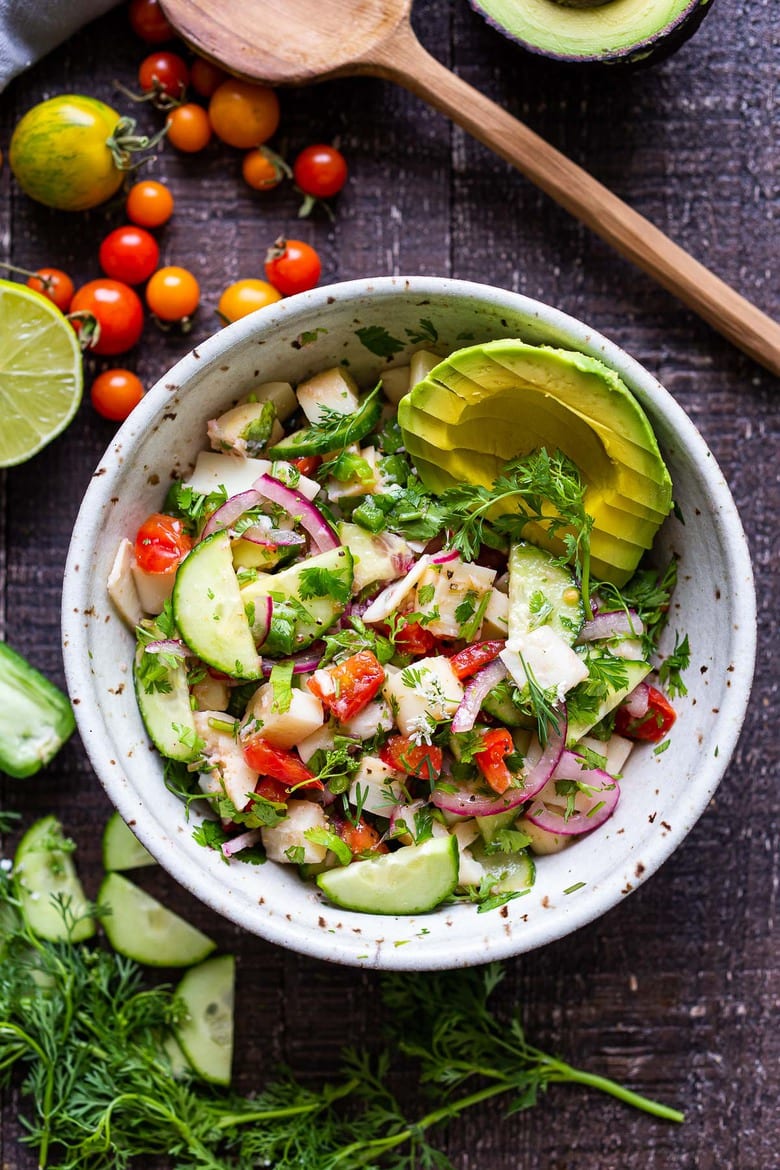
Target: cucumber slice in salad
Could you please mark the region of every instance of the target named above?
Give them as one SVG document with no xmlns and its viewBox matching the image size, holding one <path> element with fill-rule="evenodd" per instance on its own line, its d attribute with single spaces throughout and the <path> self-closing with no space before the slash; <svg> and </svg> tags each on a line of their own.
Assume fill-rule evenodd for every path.
<svg viewBox="0 0 780 1170">
<path fill-rule="evenodd" d="M 139 644 L 134 660 L 133 678 L 137 703 L 147 733 L 160 754 L 167 758 L 187 762 L 195 758 L 196 752 L 194 746 L 196 735 L 191 706 L 186 668 L 183 662 L 167 667 L 164 680 L 158 680 L 153 689 L 147 689 L 144 681 L 142 666 L 144 647 Z"/>
<path fill-rule="evenodd" d="M 190 966 L 203 960 L 216 948 L 215 942 L 151 896 L 118 873 L 114 872 L 107 875 L 100 888 L 98 901 L 111 909 L 102 923 L 110 943 L 117 952 L 147 966 L 174 967 Z"/>
<path fill-rule="evenodd" d="M 353 556 L 348 548 L 341 546 L 303 560 L 275 574 L 260 574 L 241 589 L 241 598 L 257 634 L 266 633 L 263 649 L 271 654 L 291 653 L 305 648 L 322 636 L 341 614 L 350 600 L 353 580 Z M 270 630 L 264 625 L 269 597 L 273 603 Z"/>
<path fill-rule="evenodd" d="M 60 822 L 53 816 L 48 816 L 35 822 L 23 837 L 17 848 L 14 860 L 13 875 L 17 893 L 25 919 L 33 932 L 40 937 L 52 941 L 66 940 L 82 941 L 91 937 L 95 931 L 95 924 L 89 912 L 92 907 L 86 898 L 72 858 L 73 846 L 65 837 Z"/>
<path fill-rule="evenodd" d="M 321 873 L 316 879 L 319 887 L 334 904 L 346 909 L 367 913 L 398 915 L 424 913 L 432 910 L 444 899 L 453 893 L 457 885 L 459 868 L 459 852 L 456 838 L 450 835 L 432 838 L 418 846 L 406 846 L 396 852 Z"/>
<path fill-rule="evenodd" d="M 234 568 L 229 533 L 223 529 L 206 538 L 189 553 L 178 569 L 173 592 L 173 610 L 177 628 L 190 649 L 205 663 L 233 677 L 255 679 L 262 677 L 262 669 Z"/>
<path fill-rule="evenodd" d="M 548 553 L 533 545 L 522 542 L 512 545 L 509 558 L 509 590 L 508 631 L 509 639 L 520 638 L 542 625 L 548 625 L 569 645 L 573 645 L 584 619 L 584 608 L 580 592 L 570 571 Z"/>
<path fill-rule="evenodd" d="M 127 870 L 155 865 L 157 861 L 140 842 L 118 812 L 114 812 L 107 822 L 102 839 L 102 851 L 103 867 L 107 872 Z"/>
<path fill-rule="evenodd" d="M 228 1086 L 231 1079 L 234 1027 L 233 1020 L 235 960 L 232 955 L 221 955 L 206 960 L 186 973 L 175 992 L 187 1007 L 187 1017 L 175 1029 L 177 1040 L 192 1068 L 208 1082 Z"/>
<path fill-rule="evenodd" d="M 267 450 L 267 454 L 274 459 L 291 459 L 299 457 L 323 454 L 342 449 L 360 441 L 372 432 L 380 421 L 382 406 L 376 387 L 363 401 L 353 413 L 343 415 L 343 421 L 337 426 L 325 430 L 321 427 L 307 427 L 292 433 Z"/>
</svg>

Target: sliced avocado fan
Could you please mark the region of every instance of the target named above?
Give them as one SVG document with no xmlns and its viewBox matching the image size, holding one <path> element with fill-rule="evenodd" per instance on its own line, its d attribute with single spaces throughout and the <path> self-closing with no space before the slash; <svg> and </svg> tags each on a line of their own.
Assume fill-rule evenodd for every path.
<svg viewBox="0 0 780 1170">
<path fill-rule="evenodd" d="M 601 362 L 578 352 L 531 345 L 519 340 L 500 340 L 458 350 L 438 365 L 399 404 L 398 417 L 407 448 L 426 487 L 436 494 L 462 482 L 490 486 L 508 461 L 544 447 L 551 452 L 559 449 L 577 465 L 586 484 L 585 507 L 595 521 L 591 535 L 592 570 L 596 576 L 620 586 L 630 578 L 672 505 L 671 481 L 646 414 L 616 373 Z M 523 536 L 560 556 L 565 551 L 561 541 L 536 522 L 529 522 Z"/>
</svg>

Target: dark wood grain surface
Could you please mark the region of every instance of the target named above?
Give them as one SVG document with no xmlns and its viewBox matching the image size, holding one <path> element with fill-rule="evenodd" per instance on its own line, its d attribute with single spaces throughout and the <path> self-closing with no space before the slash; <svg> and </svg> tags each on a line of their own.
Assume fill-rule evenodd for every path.
<svg viewBox="0 0 780 1170">
<path fill-rule="evenodd" d="M 667 1125 L 579 1089 L 553 1088 L 536 1110 L 506 1118 L 495 1104 L 455 1122 L 440 1140 L 459 1170 L 765 1170 L 780 1166 L 780 959 L 777 946 L 778 880 L 777 714 L 778 593 L 777 383 L 463 133 L 405 93 L 368 78 L 283 93 L 278 149 L 291 154 L 309 142 L 338 138 L 351 166 L 351 181 L 336 205 L 336 219 L 296 220 L 298 201 L 289 187 L 258 196 L 241 182 L 238 154 L 215 142 L 198 158 L 164 150 L 150 172 L 172 185 L 177 214 L 160 235 L 164 262 L 189 265 L 201 283 L 204 301 L 189 339 L 147 324 L 142 343 L 126 360 L 149 385 L 192 344 L 216 329 L 215 305 L 222 287 L 238 277 L 260 275 L 264 250 L 281 232 L 312 241 L 323 256 L 323 282 L 379 274 L 427 273 L 472 279 L 527 293 L 592 323 L 646 365 L 690 413 L 718 460 L 738 502 L 754 558 L 759 604 L 759 656 L 753 697 L 740 745 L 716 797 L 682 847 L 647 884 L 593 926 L 508 964 L 503 999 L 521 1005 L 529 1035 L 540 1044 L 686 1111 L 684 1126 Z M 459 0 L 418 0 L 414 24 L 428 50 L 574 158 L 770 315 L 778 315 L 777 161 L 778 54 L 775 0 L 721 0 L 693 39 L 668 61 L 643 72 L 580 72 L 523 56 Z M 248 1090 L 281 1058 L 301 1074 L 333 1074 L 344 1041 L 371 1040 L 378 1027 L 377 977 L 286 953 L 216 918 L 160 873 L 144 874 L 165 899 L 239 956 L 238 1084 Z M 37 458 L 0 476 L 0 632 L 55 681 L 62 683 L 58 606 L 69 534 L 87 481 L 114 429 L 85 403 L 68 431 Z M 11 85 L 0 99 L 0 145 L 5 150 L 17 117 L 45 95 L 81 91 L 122 106 L 112 80 L 131 85 L 143 51 L 120 9 L 87 28 Z M 57 264 L 81 281 L 98 275 L 97 245 L 108 229 L 122 222 L 121 204 L 71 216 L 34 205 L 14 185 L 6 167 L 0 176 L 0 256 L 22 265 Z M 92 895 L 99 877 L 100 834 L 110 807 L 75 736 L 50 768 L 29 782 L 3 782 L 2 804 L 31 818 L 53 810 L 78 842 L 81 872 Z M 1 1135 L 3 1170 L 31 1170 L 36 1160 L 20 1142 L 15 1096 L 6 1097 Z M 145 107 L 138 117 L 151 130 L 158 117 Z M 88 359 L 89 374 L 110 364 Z"/>
</svg>

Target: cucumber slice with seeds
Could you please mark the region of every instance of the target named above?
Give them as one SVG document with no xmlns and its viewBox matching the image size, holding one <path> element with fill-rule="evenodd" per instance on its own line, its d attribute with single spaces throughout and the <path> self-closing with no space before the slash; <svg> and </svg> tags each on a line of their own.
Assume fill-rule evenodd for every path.
<svg viewBox="0 0 780 1170">
<path fill-rule="evenodd" d="M 103 868 L 108 872 L 132 869 L 155 865 L 157 861 L 140 842 L 117 811 L 109 818 L 104 831 L 102 841 Z"/>
<path fill-rule="evenodd" d="M 234 1026 L 233 1021 L 234 989 L 234 958 L 228 954 L 208 959 L 186 973 L 176 990 L 187 1009 L 186 1019 L 176 1027 L 176 1038 L 193 1069 L 206 1080 L 219 1085 L 229 1085 L 231 1077 Z"/>
<path fill-rule="evenodd" d="M 440 902 L 454 892 L 458 880 L 459 858 L 457 839 L 450 835 L 432 838 L 418 846 L 405 846 L 397 851 L 322 873 L 316 879 L 320 888 L 334 904 L 346 909 L 369 913 L 398 915 L 422 913 L 433 910 Z"/>
<path fill-rule="evenodd" d="M 509 593 L 508 626 L 509 639 L 521 637 L 542 625 L 548 625 L 569 645 L 573 645 L 584 619 L 584 608 L 581 596 L 571 573 L 548 553 L 533 545 L 521 542 L 512 546 L 509 559 Z"/>
<path fill-rule="evenodd" d="M 100 887 L 99 902 L 111 909 L 102 922 L 110 943 L 117 952 L 145 965 L 155 967 L 185 967 L 200 962 L 215 949 L 215 942 L 182 918 L 118 873 L 109 873 Z"/>
<path fill-rule="evenodd" d="M 48 816 L 34 823 L 21 840 L 15 854 L 13 873 L 15 886 L 24 916 L 33 932 L 40 937 L 52 941 L 65 940 L 82 941 L 94 935 L 95 925 L 89 913 L 91 906 L 86 898 L 73 861 L 73 845 L 64 835 L 61 824 L 54 816 Z M 62 905 L 58 904 L 54 897 L 62 900 Z M 63 915 L 63 905 L 69 908 Z"/>
</svg>

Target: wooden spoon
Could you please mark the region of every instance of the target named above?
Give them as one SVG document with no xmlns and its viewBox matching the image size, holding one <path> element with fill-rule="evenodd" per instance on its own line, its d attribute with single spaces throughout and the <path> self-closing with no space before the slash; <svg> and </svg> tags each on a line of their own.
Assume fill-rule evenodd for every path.
<svg viewBox="0 0 780 1170">
<path fill-rule="evenodd" d="M 422 47 L 409 23 L 411 0 L 253 0 L 161 0 L 170 23 L 199 52 L 242 77 L 275 86 L 304 84 L 349 75 L 373 75 L 394 81 L 430 103 L 504 158 L 556 201 L 683 302 L 739 348 L 775 374 L 780 376 L 780 325 L 746 300 L 590 175 L 493 102 L 449 71 Z"/>
</svg>

